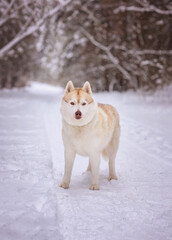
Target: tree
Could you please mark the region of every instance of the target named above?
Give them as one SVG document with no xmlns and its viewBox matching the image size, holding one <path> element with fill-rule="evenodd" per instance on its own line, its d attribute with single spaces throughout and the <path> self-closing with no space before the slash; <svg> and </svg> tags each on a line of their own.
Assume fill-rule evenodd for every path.
<svg viewBox="0 0 172 240">
<path fill-rule="evenodd" d="M 61 56 L 60 66 L 61 72 L 60 79 L 67 81 L 70 77 L 75 82 L 89 80 L 93 85 L 95 90 L 125 90 L 129 88 L 155 89 L 156 87 L 168 84 L 171 80 L 171 72 L 170 63 L 172 59 L 172 11 L 170 1 L 156 1 L 147 0 L 143 1 L 135 0 L 129 2 L 125 0 L 120 0 L 115 2 L 111 0 L 106 0 L 98 1 L 94 0 L 88 1 L 83 1 L 75 0 L 63 12 L 63 17 L 61 18 L 64 34 L 67 38 Z"/>
<path fill-rule="evenodd" d="M 27 74 L 33 74 L 37 69 L 39 61 L 37 49 L 37 41 L 41 27 L 50 18 L 59 12 L 61 8 L 67 5 L 71 1 L 69 0 L 64 1 L 60 0 L 56 2 L 49 0 L 29 0 L 25 1 L 19 0 L 4 0 L 0 2 L 0 34 L 1 38 L 0 45 L 0 87 L 10 87 L 17 86 L 25 84 Z"/>
<path fill-rule="evenodd" d="M 170 0 L 161 0 L 157 1 L 149 0 L 133 0 L 129 1 L 125 0 L 114 1 L 110 0 L 61 0 L 57 1 L 47 0 L 1 0 L 0 5 L 0 87 L 9 87 L 18 86 L 26 82 L 27 79 L 36 79 L 56 83 L 63 85 L 70 79 L 79 85 L 86 80 L 90 81 L 94 90 L 117 90 L 122 91 L 131 88 L 135 89 L 140 88 L 145 90 L 154 89 L 165 84 L 169 84 L 171 80 L 172 69 L 170 64 L 172 60 L 172 8 Z"/>
</svg>

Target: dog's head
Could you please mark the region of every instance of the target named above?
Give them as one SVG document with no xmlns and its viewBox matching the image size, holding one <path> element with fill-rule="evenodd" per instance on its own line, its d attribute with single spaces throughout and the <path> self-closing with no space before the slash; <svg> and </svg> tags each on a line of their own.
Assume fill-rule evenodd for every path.
<svg viewBox="0 0 172 240">
<path fill-rule="evenodd" d="M 92 120 L 95 115 L 97 111 L 97 105 L 92 96 L 92 93 L 91 88 L 89 82 L 85 82 L 84 86 L 81 88 L 75 88 L 72 82 L 73 81 L 69 81 L 66 86 L 63 98 L 62 97 L 61 108 L 61 113 L 64 119 L 68 124 L 76 126 L 82 126 L 87 124 Z"/>
</svg>

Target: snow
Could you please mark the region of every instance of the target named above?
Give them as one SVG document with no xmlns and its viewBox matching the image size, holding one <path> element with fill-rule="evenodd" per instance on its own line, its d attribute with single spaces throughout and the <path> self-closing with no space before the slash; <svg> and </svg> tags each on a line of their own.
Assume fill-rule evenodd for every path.
<svg viewBox="0 0 172 240">
<path fill-rule="evenodd" d="M 171 239 L 172 233 L 172 173 L 172 128 L 171 124 L 172 114 L 172 86 L 153 94 L 145 94 L 129 92 L 121 94 L 116 92 L 108 93 L 99 93 L 94 95 L 97 101 L 114 105 L 119 111 L 121 118 L 121 135 L 120 146 L 116 161 L 118 181 L 108 182 L 108 168 L 106 160 L 101 162 L 100 175 L 100 191 L 89 191 L 90 173 L 81 174 L 86 170 L 88 162 L 87 158 L 77 156 L 74 166 L 70 188 L 66 191 L 58 186 L 62 179 L 64 166 L 63 145 L 61 135 L 61 119 L 59 111 L 60 100 L 63 93 L 63 89 L 39 83 L 32 83 L 30 87 L 19 90 L 0 90 L 0 97 L 0 230 L 0 239 L 7 240 L 32 239 L 41 240 L 45 239 L 52 240 L 67 239 L 74 240 L 87 239 L 92 240 L 97 239 L 102 240 L 119 239 L 128 240 L 132 239 L 149 240 L 153 239 L 160 240 Z"/>
</svg>

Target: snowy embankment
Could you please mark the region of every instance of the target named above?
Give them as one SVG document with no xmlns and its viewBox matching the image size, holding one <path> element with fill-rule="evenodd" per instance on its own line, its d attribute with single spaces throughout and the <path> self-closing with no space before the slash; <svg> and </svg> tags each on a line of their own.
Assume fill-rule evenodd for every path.
<svg viewBox="0 0 172 240">
<path fill-rule="evenodd" d="M 35 83 L 22 90 L 0 90 L 0 239 L 7 240 L 27 240 L 34 239 L 57 240 L 62 239 L 69 240 L 92 239 L 107 240 L 114 239 L 119 240 L 132 239 L 147 240 L 152 239 L 161 240 L 171 239 L 172 233 L 172 130 L 171 122 L 172 116 L 172 101 L 171 88 L 158 92 L 152 96 L 145 96 L 130 92 L 126 93 L 100 93 L 94 95 L 97 101 L 114 105 L 119 111 L 121 118 L 121 135 L 120 146 L 116 161 L 117 172 L 119 180 L 108 182 L 108 169 L 107 162 L 101 161 L 100 178 L 100 191 L 89 191 L 90 177 L 88 173 L 82 174 L 86 169 L 88 162 L 86 158 L 77 156 L 74 167 L 70 189 L 65 190 L 58 187 L 62 179 L 64 164 L 63 147 L 61 135 L 61 119 L 59 111 L 59 104 L 63 93 L 61 89 L 42 84 Z"/>
</svg>

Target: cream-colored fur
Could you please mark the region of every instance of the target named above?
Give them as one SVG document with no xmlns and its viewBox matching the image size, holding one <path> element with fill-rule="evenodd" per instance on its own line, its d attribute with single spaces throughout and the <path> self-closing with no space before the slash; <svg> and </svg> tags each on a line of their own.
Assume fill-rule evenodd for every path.
<svg viewBox="0 0 172 240">
<path fill-rule="evenodd" d="M 115 159 L 118 148 L 119 142 L 120 130 L 119 119 L 119 115 L 116 109 L 110 105 L 106 104 L 98 104 L 93 100 L 91 88 L 89 82 L 86 82 L 82 88 L 74 88 L 73 84 L 70 80 L 66 87 L 65 91 L 64 96 L 61 103 L 61 112 L 63 120 L 63 126 L 62 133 L 65 150 L 65 171 L 64 176 L 62 182 L 60 186 L 64 188 L 68 188 L 70 183 L 71 176 L 75 155 L 78 154 L 89 157 L 88 171 L 91 171 L 92 177 L 92 183 L 90 187 L 91 190 L 99 190 L 99 169 L 100 159 L 101 153 L 109 159 L 109 180 L 113 179 L 117 179 L 115 168 Z M 77 119 L 77 110 L 81 116 L 80 119 Z"/>
</svg>

